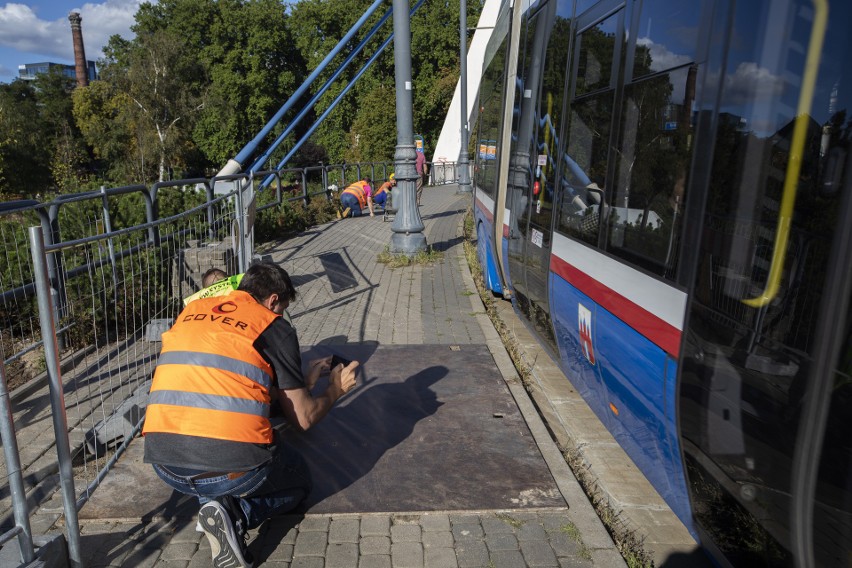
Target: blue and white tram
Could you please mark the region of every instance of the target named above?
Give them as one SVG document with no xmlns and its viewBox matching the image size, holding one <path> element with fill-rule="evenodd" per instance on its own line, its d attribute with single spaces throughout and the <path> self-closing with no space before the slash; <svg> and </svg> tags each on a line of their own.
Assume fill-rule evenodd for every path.
<svg viewBox="0 0 852 568">
<path fill-rule="evenodd" d="M 516 0 L 503 6 L 487 51 L 480 91 L 474 153 L 474 204 L 479 258 L 488 288 L 510 298 L 571 381 L 677 515 L 722 566 L 852 566 L 852 241 L 852 5 L 844 0 Z"/>
</svg>

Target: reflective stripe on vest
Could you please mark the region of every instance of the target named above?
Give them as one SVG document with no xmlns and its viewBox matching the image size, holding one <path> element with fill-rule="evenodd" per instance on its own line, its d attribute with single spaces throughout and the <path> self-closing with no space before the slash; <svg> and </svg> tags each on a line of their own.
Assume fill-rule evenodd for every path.
<svg viewBox="0 0 852 568">
<path fill-rule="evenodd" d="M 157 365 L 174 364 L 181 364 L 205 367 L 215 368 L 241 375 L 267 389 L 271 387 L 271 378 L 261 369 L 249 363 L 221 355 L 186 351 L 176 351 L 161 354 Z"/>
<path fill-rule="evenodd" d="M 359 181 L 352 184 L 345 189 L 342 193 L 348 193 L 354 195 L 358 200 L 362 208 L 366 206 L 367 203 L 365 186 L 370 185 L 365 181 Z"/>
<path fill-rule="evenodd" d="M 268 419 L 271 401 L 270 390 L 274 376 L 272 368 L 253 346 L 256 339 L 279 316 L 258 303 L 247 292 L 235 291 L 226 296 L 199 299 L 190 303 L 178 317 L 174 326 L 162 336 L 163 346 L 152 383 L 143 433 L 162 432 L 258 444 L 270 444 L 273 440 L 273 432 Z"/>
<path fill-rule="evenodd" d="M 207 394 L 178 391 L 159 390 L 150 394 L 149 404 L 160 404 L 176 406 L 183 406 L 197 408 L 206 408 L 223 411 L 234 412 L 264 417 L 269 417 L 270 405 L 251 400 Z"/>
</svg>

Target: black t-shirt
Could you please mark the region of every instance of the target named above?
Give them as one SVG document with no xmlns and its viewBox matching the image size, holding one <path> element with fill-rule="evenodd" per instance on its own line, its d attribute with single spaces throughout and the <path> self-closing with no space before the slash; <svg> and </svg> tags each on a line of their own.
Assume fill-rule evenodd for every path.
<svg viewBox="0 0 852 568">
<path fill-rule="evenodd" d="M 144 462 L 197 470 L 201 472 L 217 471 L 228 472 L 248 471 L 272 459 L 270 449 L 267 445 L 222 440 L 177 434 L 152 432 L 145 435 Z M 254 347 L 272 367 L 274 375 L 273 384 L 284 390 L 305 387 L 301 366 L 301 356 L 296 331 L 284 318 L 278 317 L 268 326 L 254 342 Z"/>
</svg>

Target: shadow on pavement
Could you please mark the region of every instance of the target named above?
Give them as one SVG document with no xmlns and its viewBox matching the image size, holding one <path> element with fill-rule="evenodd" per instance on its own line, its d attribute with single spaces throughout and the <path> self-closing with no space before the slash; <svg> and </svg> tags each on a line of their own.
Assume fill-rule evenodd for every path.
<svg viewBox="0 0 852 568">
<path fill-rule="evenodd" d="M 358 386 L 321 422 L 305 433 L 286 432 L 285 437 L 305 456 L 314 477 L 315 487 L 305 506 L 309 513 L 348 513 L 517 508 L 565 505 L 539 452 L 486 346 L 466 345 L 455 351 L 445 345 L 377 346 L 372 356 L 361 351 L 362 345 L 326 345 L 304 354 L 304 361 L 333 352 L 363 362 Z"/>
</svg>

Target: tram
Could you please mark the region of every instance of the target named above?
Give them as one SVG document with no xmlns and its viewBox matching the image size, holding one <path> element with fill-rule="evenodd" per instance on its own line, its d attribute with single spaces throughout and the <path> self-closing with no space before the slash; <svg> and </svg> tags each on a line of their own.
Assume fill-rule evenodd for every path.
<svg viewBox="0 0 852 568">
<path fill-rule="evenodd" d="M 478 255 L 487 287 L 508 299 L 641 471 L 720 566 L 852 566 L 852 207 L 852 3 L 845 0 L 516 0 L 504 2 L 486 53 L 472 139 L 474 202 Z"/>
</svg>

